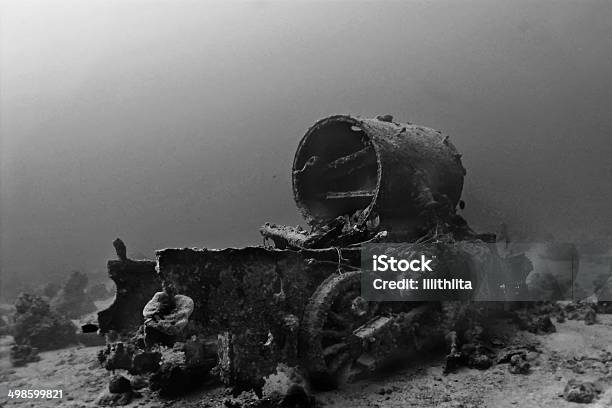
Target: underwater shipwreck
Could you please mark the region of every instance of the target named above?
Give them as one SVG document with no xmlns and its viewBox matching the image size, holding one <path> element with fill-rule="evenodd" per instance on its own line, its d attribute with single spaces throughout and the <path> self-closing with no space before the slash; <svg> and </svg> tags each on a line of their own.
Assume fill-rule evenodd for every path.
<svg viewBox="0 0 612 408">
<path fill-rule="evenodd" d="M 362 245 L 373 243 L 406 243 L 416 246 L 428 243 L 440 254 L 453 253 L 451 273 L 461 276 L 479 276 L 481 286 L 487 283 L 482 277 L 492 264 L 507 272 L 507 280 L 522 284 L 532 265 L 521 255 L 503 256 L 495 250 L 496 235 L 475 233 L 458 213 L 466 173 L 459 153 L 445 134 L 433 129 L 409 123 L 396 123 L 389 114 L 370 119 L 337 114 L 317 121 L 299 141 L 292 170 L 294 200 L 309 229 L 266 223 L 260 229 L 264 244 L 242 248 L 212 249 L 173 248 L 156 251 L 157 261 L 128 259 L 123 241 L 114 241 L 118 259 L 108 261 L 108 271 L 117 288 L 114 304 L 100 313 L 94 329 L 107 336 L 106 348 L 101 351 L 98 359 L 109 370 L 125 369 L 130 373 L 150 375 L 150 387 L 164 395 L 179 395 L 215 376 L 236 393 L 252 390 L 261 397 L 267 377 L 276 372 L 280 365 L 293 372 L 296 385 L 310 389 L 327 389 L 366 377 L 400 353 L 417 352 L 434 344 L 446 344 L 450 355 L 456 355 L 458 326 L 466 319 L 474 299 L 462 298 L 446 301 L 376 302 L 364 300 L 360 287 Z M 494 284 L 483 290 L 496 290 Z"/>
</svg>

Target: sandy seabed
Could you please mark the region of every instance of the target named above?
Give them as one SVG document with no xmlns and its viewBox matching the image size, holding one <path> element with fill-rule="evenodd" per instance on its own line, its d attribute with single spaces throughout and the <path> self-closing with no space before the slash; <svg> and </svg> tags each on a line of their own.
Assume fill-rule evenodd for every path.
<svg viewBox="0 0 612 408">
<path fill-rule="evenodd" d="M 508 333 L 507 346 L 523 346 L 527 344 L 539 344 L 540 353 L 533 357 L 531 373 L 526 375 L 510 374 L 507 364 L 500 364 L 483 371 L 465 368 L 447 376 L 443 374 L 444 356 L 427 356 L 387 375 L 344 386 L 338 390 L 315 394 L 318 405 L 328 407 L 429 407 L 558 408 L 584 406 L 593 407 L 612 407 L 612 382 L 607 382 L 603 393 L 591 404 L 577 404 L 565 401 L 561 396 L 568 379 L 593 380 L 609 377 L 610 363 L 600 362 L 600 356 L 606 352 L 612 353 L 612 315 L 598 315 L 599 323 L 588 326 L 582 321 L 568 321 L 556 324 L 557 332 L 545 335 L 535 335 L 525 332 L 515 332 L 512 327 L 500 321 L 499 331 Z M 59 350 L 42 352 L 40 361 L 16 368 L 10 366 L 7 353 L 12 339 L 7 336 L 0 339 L 0 406 L 39 407 L 51 406 L 72 407 L 97 407 L 96 401 L 106 390 L 110 373 L 99 366 L 96 355 L 100 347 L 77 346 Z M 209 386 L 176 400 L 162 400 L 146 389 L 141 390 L 142 396 L 133 400 L 127 407 L 212 407 L 223 406 L 229 395 L 221 385 Z M 63 399 L 45 400 L 10 399 L 6 396 L 9 389 L 63 389 Z"/>
</svg>

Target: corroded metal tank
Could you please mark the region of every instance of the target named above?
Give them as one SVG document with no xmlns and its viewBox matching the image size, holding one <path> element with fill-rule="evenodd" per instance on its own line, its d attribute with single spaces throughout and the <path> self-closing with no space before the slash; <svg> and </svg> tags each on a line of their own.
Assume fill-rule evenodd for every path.
<svg viewBox="0 0 612 408">
<path fill-rule="evenodd" d="M 430 206 L 445 205 L 456 206 L 461 195 L 465 170 L 461 162 L 461 156 L 445 134 L 433 129 L 408 123 L 393 122 L 388 115 L 374 119 L 343 115 L 335 115 L 319 120 L 309 129 L 299 143 L 293 165 L 293 190 L 296 203 L 301 213 L 310 225 L 317 226 L 325 224 L 339 216 L 350 214 L 361 222 L 378 217 L 382 228 L 389 229 L 401 225 L 405 227 L 407 221 L 416 220 L 421 212 Z"/>
</svg>

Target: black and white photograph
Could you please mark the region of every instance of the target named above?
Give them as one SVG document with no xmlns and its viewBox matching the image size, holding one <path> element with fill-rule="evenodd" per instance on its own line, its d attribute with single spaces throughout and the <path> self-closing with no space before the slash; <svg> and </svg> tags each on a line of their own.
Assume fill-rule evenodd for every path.
<svg viewBox="0 0 612 408">
<path fill-rule="evenodd" d="M 605 0 L 0 0 L 0 407 L 287 408 L 612 408 L 612 1 Z"/>
</svg>

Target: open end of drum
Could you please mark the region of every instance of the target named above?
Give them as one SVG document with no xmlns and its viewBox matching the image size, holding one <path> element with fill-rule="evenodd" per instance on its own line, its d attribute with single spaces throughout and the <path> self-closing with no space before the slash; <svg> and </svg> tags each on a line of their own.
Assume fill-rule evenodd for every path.
<svg viewBox="0 0 612 408">
<path fill-rule="evenodd" d="M 344 215 L 365 221 L 377 197 L 380 177 L 379 161 L 375 146 L 370 138 L 354 118 L 337 116 L 320 121 L 307 132 L 299 145 L 293 165 L 293 186 L 296 203 L 311 224 L 320 225 Z"/>
</svg>

